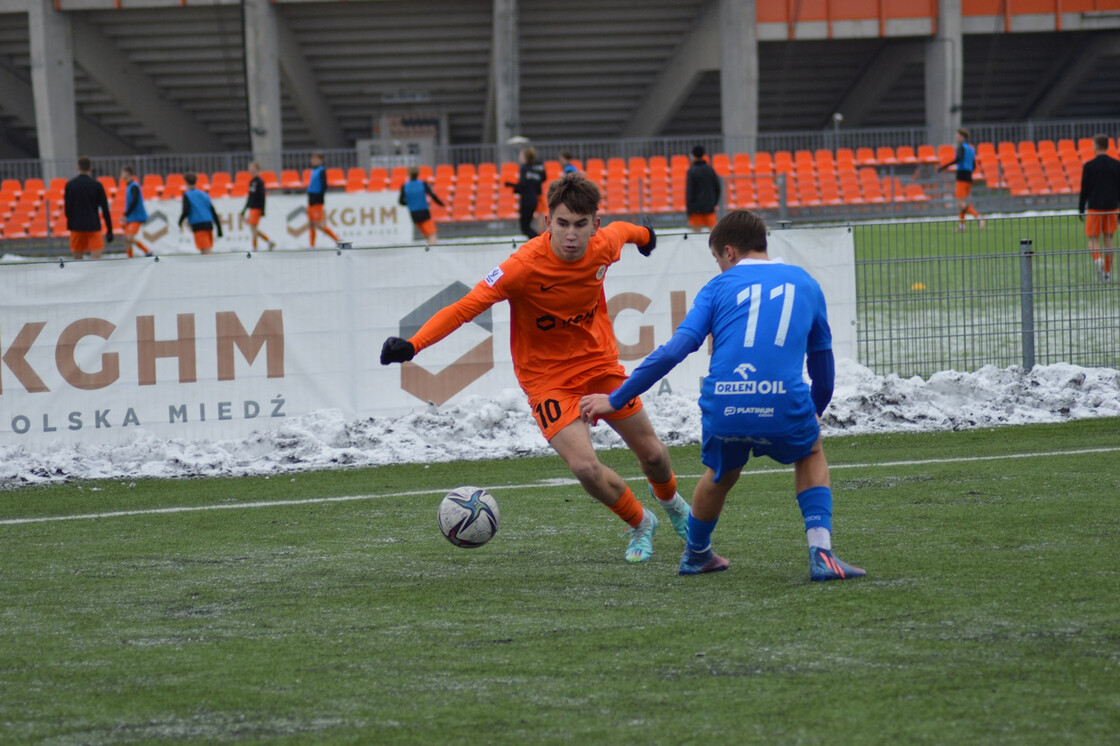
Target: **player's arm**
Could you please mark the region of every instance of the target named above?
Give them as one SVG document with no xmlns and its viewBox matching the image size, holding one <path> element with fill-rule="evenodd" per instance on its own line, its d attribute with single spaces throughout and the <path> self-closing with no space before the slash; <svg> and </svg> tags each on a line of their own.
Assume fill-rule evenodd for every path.
<svg viewBox="0 0 1120 746">
<path fill-rule="evenodd" d="M 940 166 L 939 171 L 943 171 L 954 165 L 958 164 L 964 160 L 964 148 L 962 143 L 956 150 L 954 160 Z"/>
<path fill-rule="evenodd" d="M 103 187 L 98 183 L 98 204 L 105 223 L 106 231 L 105 236 L 107 242 L 112 242 L 114 237 L 110 208 L 108 202 L 106 193 Z"/>
<path fill-rule="evenodd" d="M 124 210 L 124 214 L 127 215 L 131 213 L 137 206 L 137 202 L 139 201 L 139 193 L 137 189 L 133 189 L 131 183 L 126 190 L 126 202 Z"/>
<path fill-rule="evenodd" d="M 421 350 L 432 345 L 448 336 L 462 325 L 472 320 L 503 297 L 483 280 L 464 297 L 437 312 L 408 340 L 392 336 L 384 342 L 380 359 L 382 365 L 410 361 Z"/>
<path fill-rule="evenodd" d="M 218 237 L 223 237 L 223 232 L 222 225 L 212 201 L 211 200 L 210 207 L 212 216 L 216 231 Z"/>
<path fill-rule="evenodd" d="M 1081 178 L 1079 197 L 1078 210 L 1079 217 L 1084 218 L 1088 195 L 1091 189 L 1091 176 L 1089 167 L 1083 167 Z"/>
<path fill-rule="evenodd" d="M 624 243 L 634 243 L 644 256 L 649 256 L 656 246 L 656 235 L 649 217 L 643 216 L 641 225 L 620 221 L 613 222 L 601 230 L 613 232 L 619 238 L 618 251 Z M 620 254 L 616 251 L 613 261 L 617 261 Z"/>
<path fill-rule="evenodd" d="M 835 370 L 834 357 L 831 349 L 824 349 L 810 352 L 807 357 L 807 370 L 811 380 L 810 393 L 817 415 L 821 416 L 830 402 L 834 392 L 835 378 Z"/>
<path fill-rule="evenodd" d="M 446 206 L 442 200 L 435 193 L 427 182 L 425 182 L 424 187 L 425 191 L 429 197 L 441 206 L 445 207 Z"/>
<path fill-rule="evenodd" d="M 679 330 L 668 342 L 655 350 L 633 372 L 623 385 L 609 395 L 603 394 L 593 394 L 582 397 L 580 404 L 581 414 L 588 420 L 617 411 L 628 402 L 646 391 L 700 346 L 702 342 L 686 331 Z"/>
<path fill-rule="evenodd" d="M 191 208 L 189 199 L 184 191 L 182 199 L 182 212 L 178 222 L 181 231 L 184 222 L 188 220 Z"/>
</svg>

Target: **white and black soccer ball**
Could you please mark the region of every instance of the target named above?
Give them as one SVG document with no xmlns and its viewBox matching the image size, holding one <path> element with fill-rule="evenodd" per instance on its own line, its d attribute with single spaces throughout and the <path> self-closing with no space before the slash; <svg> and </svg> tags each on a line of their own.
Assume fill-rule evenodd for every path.
<svg viewBox="0 0 1120 746">
<path fill-rule="evenodd" d="M 486 490 L 472 486 L 463 486 L 450 491 L 440 502 L 437 516 L 440 529 L 449 542 L 459 547 L 472 548 L 481 546 L 490 540 L 498 530 L 500 514 L 497 502 Z"/>
</svg>

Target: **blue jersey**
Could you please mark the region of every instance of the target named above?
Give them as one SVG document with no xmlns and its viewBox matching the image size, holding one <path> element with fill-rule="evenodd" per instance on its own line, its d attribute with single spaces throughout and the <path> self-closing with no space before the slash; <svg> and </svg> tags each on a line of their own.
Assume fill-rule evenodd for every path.
<svg viewBox="0 0 1120 746">
<path fill-rule="evenodd" d="M 975 170 L 976 158 L 976 150 L 972 145 L 966 142 L 962 142 L 958 146 L 955 161 L 957 164 L 957 174 L 961 176 L 968 174 L 968 180 L 971 180 L 971 173 Z"/>
<path fill-rule="evenodd" d="M 212 225 L 217 220 L 211 200 L 205 193 L 195 188 L 191 188 L 183 193 L 183 213 L 179 223 L 186 219 L 192 227 Z"/>
<path fill-rule="evenodd" d="M 322 204 L 324 200 L 323 198 L 327 188 L 326 168 L 321 165 L 312 169 L 308 183 L 307 192 L 310 204 Z"/>
<path fill-rule="evenodd" d="M 688 335 L 699 345 L 711 333 L 715 342 L 708 375 L 702 385 L 700 403 L 704 432 L 729 437 L 740 435 L 779 435 L 801 427 L 808 420 L 815 422 L 816 412 L 803 372 L 807 353 L 832 349 L 824 295 L 818 283 L 802 268 L 776 261 L 743 259 L 735 266 L 712 279 L 699 291 L 692 308 L 676 332 Z"/>
<path fill-rule="evenodd" d="M 123 218 L 125 222 L 139 222 L 144 223 L 148 221 L 149 217 L 144 206 L 141 187 L 135 180 L 129 182 L 126 188 L 126 204 Z"/>
<path fill-rule="evenodd" d="M 410 212 L 416 212 L 430 209 L 426 194 L 427 190 L 424 182 L 415 179 L 409 181 L 402 185 L 402 193 L 404 197 L 407 208 Z"/>
</svg>

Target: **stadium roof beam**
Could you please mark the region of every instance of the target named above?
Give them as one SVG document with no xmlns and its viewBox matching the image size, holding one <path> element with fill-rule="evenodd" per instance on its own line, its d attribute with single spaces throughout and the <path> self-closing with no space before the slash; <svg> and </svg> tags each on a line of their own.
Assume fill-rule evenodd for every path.
<svg viewBox="0 0 1120 746">
<path fill-rule="evenodd" d="M 882 101 L 885 94 L 905 71 L 906 66 L 924 59 L 926 41 L 891 41 L 887 40 L 882 43 L 862 72 L 832 109 L 842 115 L 845 128 L 860 128 L 876 106 Z"/>
<path fill-rule="evenodd" d="M 346 136 L 327 100 L 322 94 L 316 77 L 299 46 L 289 24 L 283 14 L 276 12 L 276 37 L 281 75 L 285 88 L 318 148 L 344 148 L 349 146 Z"/>
<path fill-rule="evenodd" d="M 1096 67 L 1102 57 L 1120 54 L 1120 37 L 1113 34 L 1095 36 L 1087 45 L 1074 45 L 1073 54 L 1058 61 L 1050 68 L 1058 73 L 1053 79 L 1044 82 L 1045 90 L 1040 95 L 1027 97 L 1027 104 L 1016 114 L 1018 118 L 1045 118 L 1053 116 L 1060 106 L 1073 92 L 1078 82 L 1084 79 L 1086 75 Z"/>
<path fill-rule="evenodd" d="M 653 137 L 660 133 L 693 89 L 698 78 L 705 71 L 719 69 L 721 64 L 720 47 L 720 0 L 710 4 L 686 39 L 679 46 L 675 55 L 668 60 L 654 83 L 643 97 L 643 102 L 633 114 L 621 132 L 621 137 Z"/>
<path fill-rule="evenodd" d="M 719 0 L 721 114 L 721 129 L 725 139 L 725 151 L 755 151 L 759 117 L 759 73 L 757 15 L 755 0 Z"/>
<path fill-rule="evenodd" d="M 183 152 L 212 152 L 224 150 L 224 145 L 188 112 L 166 97 L 153 80 L 118 50 L 115 44 L 94 25 L 78 14 L 70 14 L 74 37 L 74 52 L 75 62 L 146 129 L 154 134 L 171 149 Z"/>
<path fill-rule="evenodd" d="M 75 55 L 72 40 L 71 17 L 56 10 L 52 0 L 27 0 L 28 17 L 30 69 L 33 93 L 34 119 L 37 131 L 39 155 L 43 165 L 43 178 L 50 178 L 71 172 L 78 153 L 77 115 L 74 76 Z"/>
<path fill-rule="evenodd" d="M 489 79 L 482 133 L 484 138 L 492 136 L 496 142 L 503 146 L 513 137 L 521 135 L 520 102 L 520 78 L 518 5 L 517 0 L 493 0 L 492 16 L 493 20 Z"/>
<path fill-rule="evenodd" d="M 279 49 L 277 38 L 277 11 L 268 0 L 244 0 L 244 33 L 250 142 L 254 158 L 265 170 L 280 171 L 282 164 L 283 138 L 283 121 L 281 103 Z"/>
</svg>

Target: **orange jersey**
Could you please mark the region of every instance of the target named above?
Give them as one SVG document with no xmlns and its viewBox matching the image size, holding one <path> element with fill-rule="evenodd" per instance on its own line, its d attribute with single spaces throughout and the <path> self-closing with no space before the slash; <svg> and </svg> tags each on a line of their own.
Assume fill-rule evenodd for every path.
<svg viewBox="0 0 1120 746">
<path fill-rule="evenodd" d="M 436 313 L 410 340 L 418 352 L 445 337 L 499 301 L 510 302 L 511 323 L 510 344 L 515 374 L 526 393 L 562 386 L 592 373 L 622 372 L 613 330 L 607 311 L 603 283 L 608 266 L 619 260 L 624 243 L 648 243 L 649 235 L 647 228 L 624 222 L 616 222 L 600 229 L 591 238 L 585 255 L 576 262 L 563 261 L 552 252 L 549 232 L 530 240 L 486 276 L 465 297 Z"/>
</svg>

